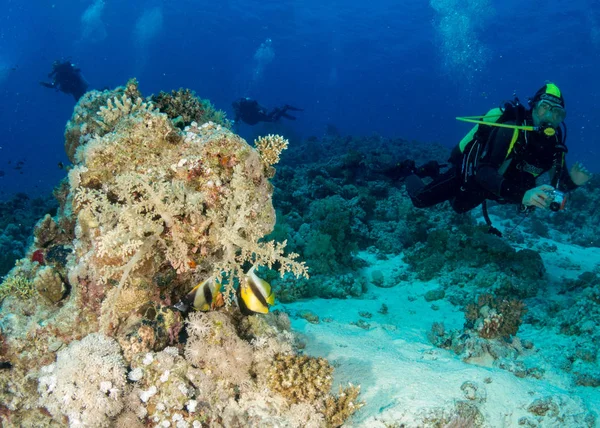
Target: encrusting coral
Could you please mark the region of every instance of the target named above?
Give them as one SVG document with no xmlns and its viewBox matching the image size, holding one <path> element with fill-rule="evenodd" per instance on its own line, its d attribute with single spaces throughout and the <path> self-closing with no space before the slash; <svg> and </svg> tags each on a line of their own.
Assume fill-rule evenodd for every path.
<svg viewBox="0 0 600 428">
<path fill-rule="evenodd" d="M 200 422 L 212 426 L 316 426 L 339 425 L 361 406 L 356 402 L 357 389 L 348 389 L 338 397 L 330 396 L 331 379 L 322 384 L 317 395 L 305 395 L 301 403 L 267 378 L 277 356 L 297 359 L 294 336 L 289 330 L 289 319 L 281 314 L 244 317 L 233 303 L 234 291 L 251 266 L 276 268 L 281 275 L 307 276 L 307 268 L 293 253 L 283 254 L 286 243 L 264 240 L 276 223 L 269 177 L 288 141 L 273 135 L 257 150 L 227 128 L 212 122 L 190 123 L 181 131 L 173 119 L 142 96 L 134 79 L 112 91 L 91 91 L 81 98 L 65 131 L 65 148 L 74 166 L 55 194 L 60 204 L 58 215 L 39 222 L 29 258 L 21 260 L 5 280 L 0 318 L 4 360 L 12 369 L 0 371 L 0 423 L 14 426 L 88 425 L 93 426 L 168 424 L 184 428 Z M 174 308 L 175 304 L 201 281 L 211 278 L 222 281 L 225 306 L 214 312 L 184 314 Z"/>
</svg>

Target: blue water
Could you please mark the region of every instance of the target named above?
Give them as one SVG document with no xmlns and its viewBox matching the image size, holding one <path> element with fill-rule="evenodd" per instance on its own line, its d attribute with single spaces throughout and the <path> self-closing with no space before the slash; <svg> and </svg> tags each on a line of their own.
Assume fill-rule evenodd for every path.
<svg viewBox="0 0 600 428">
<path fill-rule="evenodd" d="M 286 121 L 284 130 L 300 144 L 303 137 L 322 135 L 330 123 L 345 134 L 378 135 L 439 142 L 451 148 L 469 128 L 455 120 L 454 116 L 481 114 L 516 93 L 525 101 L 549 78 L 560 86 L 567 102 L 569 134 L 569 164 L 581 159 L 592 171 L 600 171 L 598 109 L 600 102 L 598 71 L 600 63 L 600 2 L 592 0 L 550 1 L 485 0 L 375 1 L 340 0 L 268 1 L 221 0 L 212 2 L 187 0 L 171 1 L 24 1 L 3 0 L 0 21 L 0 171 L 0 192 L 46 193 L 66 174 L 56 164 L 65 161 L 62 132 L 75 104 L 71 96 L 40 87 L 56 58 L 68 57 L 82 69 L 92 88 L 122 86 L 130 77 L 137 77 L 145 94 L 187 86 L 232 116 L 231 102 L 241 96 L 252 96 L 268 107 L 286 103 L 304 108 L 295 122 Z M 240 135 L 251 138 L 253 130 L 242 125 Z M 18 161 L 24 162 L 22 169 L 14 169 Z"/>
</svg>

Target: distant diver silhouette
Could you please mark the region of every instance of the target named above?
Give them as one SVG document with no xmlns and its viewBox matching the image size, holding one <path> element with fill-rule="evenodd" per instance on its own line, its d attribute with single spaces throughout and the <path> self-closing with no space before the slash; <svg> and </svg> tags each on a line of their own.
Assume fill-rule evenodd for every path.
<svg viewBox="0 0 600 428">
<path fill-rule="evenodd" d="M 69 61 L 57 61 L 59 60 L 53 62 L 53 69 L 47 76 L 53 80 L 50 82 L 40 82 L 41 85 L 48 88 L 53 88 L 64 93 L 72 95 L 77 102 L 86 91 L 89 85 L 82 75 L 81 70 Z"/>
<path fill-rule="evenodd" d="M 256 100 L 245 97 L 238 100 L 232 103 L 235 115 L 234 120 L 237 124 L 240 120 L 249 125 L 254 125 L 260 122 L 277 122 L 282 117 L 290 120 L 294 120 L 297 118 L 287 113 L 287 111 L 303 111 L 303 109 L 297 108 L 287 104 L 281 107 L 277 107 L 268 112 L 266 108 L 260 105 Z"/>
</svg>

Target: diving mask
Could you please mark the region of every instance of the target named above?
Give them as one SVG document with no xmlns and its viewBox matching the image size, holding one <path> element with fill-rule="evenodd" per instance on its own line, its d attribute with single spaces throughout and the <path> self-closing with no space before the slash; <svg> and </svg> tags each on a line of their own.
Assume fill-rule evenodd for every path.
<svg viewBox="0 0 600 428">
<path fill-rule="evenodd" d="M 540 118 L 540 122 L 549 124 L 554 127 L 558 127 L 566 118 L 566 111 L 563 107 L 559 105 L 546 100 L 541 100 L 538 104 L 536 108 Z"/>
</svg>

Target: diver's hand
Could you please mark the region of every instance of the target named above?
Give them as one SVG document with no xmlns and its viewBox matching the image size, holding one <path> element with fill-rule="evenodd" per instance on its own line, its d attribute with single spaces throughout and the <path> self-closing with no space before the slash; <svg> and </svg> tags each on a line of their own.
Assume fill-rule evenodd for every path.
<svg viewBox="0 0 600 428">
<path fill-rule="evenodd" d="M 581 186 L 591 179 L 592 175 L 581 163 L 577 162 L 571 167 L 570 174 L 571 179 L 577 186 Z"/>
<path fill-rule="evenodd" d="M 542 185 L 537 187 L 530 189 L 526 192 L 522 200 L 522 204 L 526 206 L 532 206 L 540 208 L 545 209 L 547 208 L 548 198 L 548 192 L 554 190 L 553 186 L 546 185 Z"/>
</svg>

